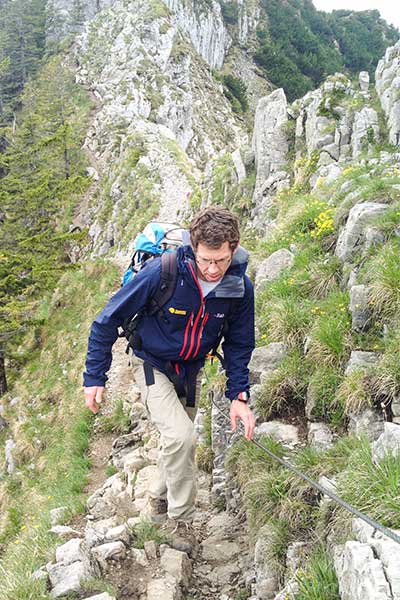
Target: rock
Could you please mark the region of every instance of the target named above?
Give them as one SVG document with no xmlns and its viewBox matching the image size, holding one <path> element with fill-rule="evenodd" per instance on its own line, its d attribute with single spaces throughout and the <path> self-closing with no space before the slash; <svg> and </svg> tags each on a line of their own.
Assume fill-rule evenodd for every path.
<svg viewBox="0 0 400 600">
<path fill-rule="evenodd" d="M 213 533 L 214 536 L 218 532 L 222 533 L 224 531 L 229 529 L 232 523 L 232 516 L 227 511 L 223 511 L 218 513 L 210 518 L 207 522 L 206 526 L 208 531 Z"/>
<path fill-rule="evenodd" d="M 8 427 L 8 424 L 6 420 L 1 416 L 0 417 L 0 432 L 1 432 Z M 1 411 L 0 413 L 1 415 Z"/>
<path fill-rule="evenodd" d="M 187 588 L 189 584 L 192 572 L 192 564 L 186 553 L 175 550 L 171 548 L 166 548 L 162 555 L 160 563 L 165 572 L 166 572 L 173 576 L 176 580 L 183 588 Z"/>
<path fill-rule="evenodd" d="M 59 525 L 55 525 L 49 530 L 50 532 L 60 536 L 61 537 L 68 537 L 72 536 L 75 537 L 81 535 L 80 532 L 79 532 L 68 526 Z"/>
<path fill-rule="evenodd" d="M 214 562 L 223 562 L 230 561 L 235 556 L 240 553 L 240 548 L 237 543 L 224 540 L 222 540 L 216 536 L 210 536 L 201 543 L 203 560 Z"/>
<path fill-rule="evenodd" d="M 254 559 L 256 571 L 256 596 L 258 600 L 272 600 L 278 591 L 279 581 L 279 575 L 274 564 L 269 560 L 272 552 L 270 538 L 273 539 L 273 533 L 269 525 L 264 525 L 259 532 L 257 541 L 255 547 Z"/>
<path fill-rule="evenodd" d="M 89 555 L 89 549 L 85 541 L 80 538 L 75 538 L 70 540 L 56 549 L 56 562 L 60 564 L 67 565 L 71 564 L 78 561 L 83 561 L 87 559 Z"/>
<path fill-rule="evenodd" d="M 48 574 L 44 567 L 41 567 L 32 573 L 31 578 L 34 580 L 43 580 L 48 579 Z"/>
<path fill-rule="evenodd" d="M 385 576 L 384 570 L 381 562 L 375 558 L 372 550 L 369 545 L 354 541 L 347 541 L 344 547 L 335 548 L 334 563 L 339 582 L 340 596 L 342 600 L 392 600 L 389 584 Z"/>
<path fill-rule="evenodd" d="M 375 80 L 376 90 L 386 117 L 389 130 L 389 143 L 399 146 L 400 118 L 400 107 L 398 95 L 398 90 L 400 85 L 399 76 L 399 68 L 398 64 L 399 60 L 400 45 L 398 41 L 393 47 L 387 48 L 384 58 L 379 61 L 376 69 Z"/>
<path fill-rule="evenodd" d="M 122 479 L 118 473 L 107 479 L 101 489 L 95 491 L 87 500 L 87 506 L 90 513 L 95 519 L 102 519 L 114 516 L 118 516 L 125 519 L 132 516 L 137 515 L 132 499 L 126 488 L 127 484 Z"/>
<path fill-rule="evenodd" d="M 285 129 L 288 118 L 287 115 L 287 104 L 286 97 L 282 89 L 278 89 L 267 96 L 259 100 L 255 115 L 253 141 L 252 143 L 255 155 L 256 171 L 257 175 L 254 193 L 254 203 L 258 206 L 257 211 L 261 213 L 263 208 L 267 207 L 269 203 L 268 198 L 263 205 L 265 180 L 278 171 L 282 171 L 287 162 L 288 141 Z"/>
<path fill-rule="evenodd" d="M 367 371 L 372 368 L 376 365 L 379 359 L 379 354 L 375 352 L 353 350 L 351 354 L 345 370 L 345 375 L 349 374 L 356 370 L 363 370 Z"/>
<path fill-rule="evenodd" d="M 266 283 L 279 277 L 283 270 L 292 267 L 294 263 L 294 254 L 285 248 L 283 248 L 276 251 L 258 265 L 256 273 L 255 282 L 256 291 L 260 291 L 264 287 Z"/>
<path fill-rule="evenodd" d="M 57 598 L 71 594 L 81 592 L 83 583 L 89 581 L 100 574 L 90 561 L 78 561 L 68 565 L 58 564 L 48 564 L 47 567 L 52 588 L 51 593 L 51 598 Z"/>
<path fill-rule="evenodd" d="M 379 436 L 383 433 L 384 427 L 384 420 L 383 415 L 375 410 L 369 408 L 356 415 L 350 415 L 350 418 L 348 428 L 349 433 L 357 436 L 366 435 L 371 440 L 377 440 Z"/>
<path fill-rule="evenodd" d="M 392 401 L 391 406 L 392 413 L 394 418 L 396 418 L 400 417 L 400 397 L 397 397 Z"/>
<path fill-rule="evenodd" d="M 11 438 L 5 441 L 5 459 L 7 467 L 7 472 L 8 474 L 12 474 L 14 473 L 16 469 L 15 462 L 13 454 L 13 451 L 16 446 L 15 442 Z"/>
<path fill-rule="evenodd" d="M 217 3 L 209 5 L 208 10 L 204 11 L 196 10 L 196 6 L 193 0 L 187 3 L 178 2 L 175 0 L 165 0 L 165 4 L 173 11 L 175 21 L 179 26 L 188 36 L 197 51 L 212 68 L 217 69 L 221 68 L 225 57 L 225 50 L 230 44 L 229 35 L 225 27 L 220 8 Z"/>
<path fill-rule="evenodd" d="M 352 315 L 352 329 L 359 332 L 366 330 L 369 321 L 371 316 L 371 312 L 369 304 L 369 288 L 365 285 L 353 285 L 350 289 L 350 311 Z"/>
<path fill-rule="evenodd" d="M 299 585 L 297 580 L 293 578 L 288 580 L 284 587 L 274 598 L 274 600 L 294 600 L 298 597 L 299 589 Z"/>
<path fill-rule="evenodd" d="M 314 421 L 321 417 L 318 413 L 318 400 L 317 396 L 315 392 L 315 387 L 317 384 L 310 382 L 307 388 L 305 406 L 305 414 L 308 421 Z M 307 354 L 306 347 L 304 353 Z M 311 342 L 311 338 L 308 338 L 310 342 Z"/>
<path fill-rule="evenodd" d="M 365 242 L 364 249 L 366 253 L 373 247 L 385 243 L 385 236 L 384 232 L 377 227 L 373 226 L 368 226 L 365 230 Z"/>
<path fill-rule="evenodd" d="M 245 179 L 246 177 L 246 171 L 245 166 L 243 162 L 241 154 L 240 149 L 236 149 L 232 154 L 232 158 L 235 168 L 237 174 L 238 180 L 239 183 Z"/>
<path fill-rule="evenodd" d="M 157 549 L 157 545 L 154 540 L 149 540 L 144 543 L 144 550 L 146 555 L 149 560 L 153 560 L 157 558 L 157 553 L 158 555 Z"/>
<path fill-rule="evenodd" d="M 97 594 L 97 595 L 85 598 L 84 600 L 115 600 L 117 599 L 113 596 L 112 596 L 105 592 L 106 593 Z"/>
<path fill-rule="evenodd" d="M 319 450 L 324 450 L 331 447 L 333 444 L 333 435 L 330 429 L 327 424 L 320 422 L 322 423 L 308 423 L 308 440 L 309 444 Z"/>
<path fill-rule="evenodd" d="M 255 435 L 256 439 L 263 435 L 270 436 L 280 443 L 291 445 L 297 445 L 299 442 L 298 430 L 295 426 L 277 421 L 270 421 L 262 423 L 255 428 Z"/>
<path fill-rule="evenodd" d="M 233 563 L 227 563 L 229 564 L 215 566 L 212 570 L 207 576 L 207 578 L 211 585 L 217 587 L 225 587 L 230 586 L 241 571 L 240 565 Z"/>
<path fill-rule="evenodd" d="M 368 92 L 370 80 L 368 71 L 361 71 L 359 74 L 359 82 L 360 88 L 362 92 Z"/>
<path fill-rule="evenodd" d="M 130 552 L 132 556 L 136 563 L 144 567 L 148 567 L 149 563 L 145 550 L 133 548 L 131 548 Z"/>
<path fill-rule="evenodd" d="M 86 171 L 88 176 L 89 177 L 95 181 L 98 181 L 99 179 L 99 175 L 97 170 L 92 167 L 87 167 Z"/>
<path fill-rule="evenodd" d="M 376 530 L 371 526 L 360 518 L 354 518 L 352 522 L 352 531 L 356 538 L 356 540 L 362 543 L 369 543 L 374 535 Z"/>
<path fill-rule="evenodd" d="M 381 562 L 383 566 L 385 576 L 389 583 L 393 599 L 394 600 L 400 600 L 400 566 L 399 547 L 397 543 L 385 537 L 386 538 L 374 538 L 370 543 L 373 549 L 375 556 L 377 556 Z"/>
<path fill-rule="evenodd" d="M 128 547 L 130 543 L 130 535 L 128 526 L 125 524 L 124 524 L 108 529 L 105 534 L 104 540 L 108 542 L 115 541 L 119 541 L 123 542 Z"/>
<path fill-rule="evenodd" d="M 100 545 L 95 547 L 91 550 L 92 554 L 98 561 L 101 566 L 105 569 L 108 560 L 120 560 L 126 557 L 126 548 L 123 542 L 118 541 L 116 542 L 111 542 Z"/>
<path fill-rule="evenodd" d="M 128 486 L 132 484 L 132 482 L 136 477 L 136 473 L 141 469 L 148 464 L 148 459 L 146 450 L 142 446 L 126 454 L 122 458 L 122 468 L 123 472 L 127 474 L 128 478 Z"/>
<path fill-rule="evenodd" d="M 181 600 L 182 597 L 180 591 L 179 586 L 175 578 L 168 574 L 165 578 L 154 579 L 148 583 L 147 588 L 147 600 Z"/>
<path fill-rule="evenodd" d="M 353 159 L 359 156 L 363 150 L 367 149 L 369 145 L 375 142 L 379 139 L 379 134 L 378 115 L 376 111 L 369 107 L 364 107 L 359 111 L 354 114 L 353 133 L 351 142 Z"/>
<path fill-rule="evenodd" d="M 350 211 L 348 219 L 345 226 L 340 233 L 336 246 L 335 253 L 342 262 L 347 262 L 351 261 L 355 253 L 361 250 L 365 241 L 365 230 L 371 219 L 387 210 L 387 205 L 381 203 L 367 202 L 355 204 Z"/>
<path fill-rule="evenodd" d="M 396 457 L 400 455 L 400 425 L 394 423 L 386 422 L 384 424 L 384 431 L 372 445 L 372 455 L 375 462 L 382 460 L 385 456 L 389 454 Z"/>
<path fill-rule="evenodd" d="M 109 517 L 111 518 L 100 520 L 95 522 L 91 522 L 86 526 L 85 531 L 85 539 L 89 547 L 102 543 L 105 539 L 106 534 L 108 530 L 114 528 L 117 524 L 117 517 Z"/>
<path fill-rule="evenodd" d="M 253 352 L 251 360 L 249 364 L 250 376 L 250 380 L 252 384 L 258 384 L 263 378 L 274 370 L 277 369 L 287 354 L 288 349 L 285 343 L 281 342 L 276 342 L 263 346 L 257 347 Z"/>
</svg>

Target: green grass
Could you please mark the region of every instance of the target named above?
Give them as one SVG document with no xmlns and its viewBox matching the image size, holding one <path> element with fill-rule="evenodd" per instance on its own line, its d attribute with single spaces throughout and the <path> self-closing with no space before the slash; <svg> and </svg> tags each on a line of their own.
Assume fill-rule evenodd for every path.
<svg viewBox="0 0 400 600">
<path fill-rule="evenodd" d="M 134 537 L 133 544 L 135 548 L 143 549 L 145 542 L 150 541 L 154 541 L 158 544 L 161 544 L 165 542 L 165 537 L 159 529 L 152 523 L 143 519 L 140 523 L 135 526 L 132 533 Z"/>
<path fill-rule="evenodd" d="M 336 397 L 336 392 L 343 378 L 341 370 L 338 367 L 323 365 L 317 365 L 310 378 L 309 383 L 309 388 L 307 393 L 312 397 L 314 405 L 311 416 L 314 418 L 326 421 L 336 425 L 341 423 L 343 418 L 342 411 L 338 405 Z"/>
<path fill-rule="evenodd" d="M 376 313 L 385 319 L 391 319 L 399 313 L 400 307 L 400 263 L 399 259 L 400 241 L 397 239 L 390 241 L 381 248 L 378 251 L 368 262 L 364 268 L 365 279 L 370 288 L 370 303 Z"/>
<path fill-rule="evenodd" d="M 364 370 L 360 369 L 355 369 L 343 378 L 336 391 L 336 397 L 337 405 L 342 407 L 344 414 L 348 415 L 353 414 L 359 414 L 367 408 L 371 407 L 373 403 L 370 391 L 367 385 L 367 378 Z"/>
<path fill-rule="evenodd" d="M 400 528 L 400 510 L 399 499 L 400 489 L 399 485 L 400 477 L 400 458 L 387 455 L 377 464 L 373 463 L 371 448 L 368 440 L 362 439 L 348 458 L 347 468 L 337 475 L 338 494 L 345 500 L 384 525 L 396 529 Z"/>
<path fill-rule="evenodd" d="M 71 516 L 84 510 L 85 498 L 83 493 L 90 467 L 87 451 L 92 432 L 93 418 L 84 406 L 81 382 L 89 326 L 95 315 L 105 303 L 113 286 L 116 287 L 116 268 L 98 261 L 65 273 L 52 297 L 44 299 L 40 312 L 42 320 L 40 335 L 41 345 L 34 352 L 26 368 L 10 391 L 10 397 L 21 396 L 17 406 L 8 408 L 6 416 L 17 444 L 15 455 L 18 471 L 6 477 L 0 484 L 0 503 L 1 507 L 0 534 L 5 549 L 0 561 L 1 600 L 41 600 L 49 597 L 43 582 L 31 582 L 31 572 L 52 559 L 54 548 L 60 541 L 48 532 L 50 525 L 49 511 L 53 508 L 66 505 Z"/>
<path fill-rule="evenodd" d="M 285 357 L 277 369 L 269 376 L 267 381 L 263 385 L 257 397 L 256 406 L 257 413 L 261 419 L 266 420 L 278 415 L 282 418 L 291 414 L 303 413 L 309 373 L 309 364 L 298 350 L 294 350 Z"/>
<path fill-rule="evenodd" d="M 338 583 L 334 567 L 332 561 L 322 548 L 314 553 L 304 570 L 298 571 L 296 575 L 296 580 L 299 587 L 299 591 L 295 596 L 295 600 L 340 600 L 339 589 Z"/>
<path fill-rule="evenodd" d="M 124 434 L 129 432 L 130 428 L 130 416 L 124 412 L 124 400 L 119 397 L 113 405 L 113 409 L 111 414 L 104 415 L 99 417 L 99 430 L 106 432 L 112 432 L 118 434 Z"/>
</svg>

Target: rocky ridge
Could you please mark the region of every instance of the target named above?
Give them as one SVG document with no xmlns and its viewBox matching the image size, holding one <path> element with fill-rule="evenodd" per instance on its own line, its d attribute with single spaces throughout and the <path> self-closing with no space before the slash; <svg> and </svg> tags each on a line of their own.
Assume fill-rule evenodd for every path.
<svg viewBox="0 0 400 600">
<path fill-rule="evenodd" d="M 82 35 L 77 46 L 78 80 L 94 92 L 102 105 L 86 143 L 101 164 L 113 208 L 108 210 L 110 224 L 105 228 L 93 207 L 86 222 L 91 223 L 94 254 L 106 254 L 114 245 L 122 251 L 127 241 L 123 238 L 123 223 L 132 209 L 130 196 L 154 193 L 154 198 L 162 197 L 160 213 L 158 206 L 153 213 L 180 220 L 191 208 L 189 199 L 201 191 L 202 173 L 213 173 L 214 156 L 227 153 L 235 160 L 236 178 L 246 177 L 248 165 L 243 164 L 243 150 L 247 145 L 246 131 L 237 122 L 218 85 L 209 76 L 208 65 L 200 60 L 183 34 L 186 18 L 178 2 L 169 2 L 173 15 L 159 8 L 156 19 L 147 12 L 147 3 L 135 3 L 135 15 L 129 12 L 130 3 L 115 3 L 113 10 L 99 15 Z M 309 179 L 311 190 L 337 179 L 349 165 L 369 164 L 378 168 L 399 169 L 400 155 L 382 151 L 379 156 L 371 156 L 371 150 L 376 139 L 383 139 L 378 98 L 387 119 L 392 144 L 398 144 L 397 101 L 399 44 L 389 49 L 377 70 L 376 91 L 371 87 L 366 73 L 361 73 L 357 86 L 340 74 L 328 78 L 327 82 L 289 107 L 281 89 L 261 100 L 256 111 L 253 151 L 257 174 L 253 200 L 253 225 L 273 233 L 274 223 L 269 211 L 277 192 Z M 399 597 L 396 585 L 395 567 L 389 566 L 388 555 L 393 555 L 389 540 L 380 540 L 370 531 L 361 533 L 356 523 L 354 527 L 354 540 L 332 550 L 343 598 L 364 598 L 391 600 Z M 387 210 L 387 202 L 365 202 L 345 182 L 343 191 L 351 208 L 344 217 L 335 252 L 345 271 L 347 268 L 353 330 L 362 330 L 368 318 L 367 290 L 357 284 L 357 267 L 352 263 L 380 234 L 368 225 L 372 217 Z M 254 561 L 255 576 L 252 578 L 249 570 L 247 586 L 254 599 L 279 600 L 296 596 L 296 571 L 302 547 L 291 545 L 288 554 L 284 589 L 279 589 L 279 577 L 266 560 L 269 530 L 260 531 Z M 240 492 L 224 470 L 223 458 L 229 437 L 223 421 L 214 416 L 214 449 L 215 452 L 212 493 L 214 501 L 224 499 L 229 510 L 235 512 L 240 505 Z M 362 415 L 350 415 L 349 430 L 357 434 L 364 433 L 387 449 L 398 451 L 398 441 L 385 443 L 390 438 L 383 415 L 369 408 Z M 91 512 L 99 503 L 117 514 L 131 505 L 132 496 L 136 503 L 136 484 L 126 487 L 118 476 L 101 489 L 90 507 Z M 252 367 L 253 393 L 256 397 L 258 385 L 267 381 L 286 353 L 283 342 L 256 350 Z M 294 260 L 295 247 L 271 256 L 256 270 L 256 282 L 260 290 Z M 317 447 L 328 447 L 332 442 L 332 432 L 313 418 L 313 396 L 311 386 L 307 393 L 307 442 Z M 259 424 L 258 435 L 263 431 L 291 447 L 301 443 L 302 436 L 284 423 Z M 149 455 L 140 456 L 138 514 L 145 516 L 146 482 L 152 464 L 143 467 L 142 459 L 149 460 Z M 345 372 L 355 368 L 367 369 L 378 360 L 376 353 L 353 351 Z M 151 571 L 156 583 L 150 588 L 151 593 L 180 594 L 179 586 L 167 577 L 165 585 L 159 581 L 158 571 Z M 223 48 L 229 47 L 229 38 L 216 30 L 212 56 L 204 57 L 207 61 L 218 60 Z M 233 594 L 233 586 L 239 586 L 233 571 L 226 588 L 218 588 L 225 600 Z M 217 102 L 221 113 L 204 117 L 204 106 Z M 151 182 L 151 187 L 130 187 L 129 177 L 134 173 L 133 180 Z M 194 581 L 200 581 L 210 565 L 195 568 Z M 192 42 L 199 52 L 203 39 L 195 27 Z M 109 47 L 111 61 L 102 59 L 99 47 Z M 205 14 L 200 18 L 209 34 L 210 22 Z M 393 408 L 393 423 L 400 419 L 397 403 Z M 107 571 L 107 555 L 97 561 Z M 119 543 L 114 557 L 125 554 Z M 196 94 L 203 93 L 196 112 Z M 149 553 L 161 560 L 153 546 Z M 224 398 L 217 398 L 217 403 L 224 407 Z M 294 159 L 293 174 L 291 168 L 290 151 Z M 233 134 L 226 140 L 227 128 Z M 131 544 L 118 538 L 126 546 Z M 149 588 L 140 593 L 149 594 Z"/>
</svg>

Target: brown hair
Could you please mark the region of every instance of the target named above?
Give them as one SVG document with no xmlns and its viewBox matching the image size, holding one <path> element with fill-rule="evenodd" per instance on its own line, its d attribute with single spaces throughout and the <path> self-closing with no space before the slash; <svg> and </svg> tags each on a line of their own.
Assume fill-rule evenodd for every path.
<svg viewBox="0 0 400 600">
<path fill-rule="evenodd" d="M 238 218 L 226 209 L 219 206 L 212 206 L 204 209 L 197 213 L 193 219 L 189 227 L 191 242 L 193 249 L 196 250 L 199 242 L 211 248 L 219 248 L 227 240 L 232 251 L 235 250 L 240 238 Z"/>
</svg>

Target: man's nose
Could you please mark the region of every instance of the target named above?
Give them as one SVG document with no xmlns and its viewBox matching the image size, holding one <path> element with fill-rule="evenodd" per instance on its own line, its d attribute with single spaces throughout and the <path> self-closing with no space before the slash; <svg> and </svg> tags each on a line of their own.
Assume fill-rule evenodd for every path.
<svg viewBox="0 0 400 600">
<path fill-rule="evenodd" d="M 214 274 L 218 272 L 219 270 L 218 265 L 214 262 L 210 262 L 208 269 L 208 272 L 212 274 Z"/>
</svg>

